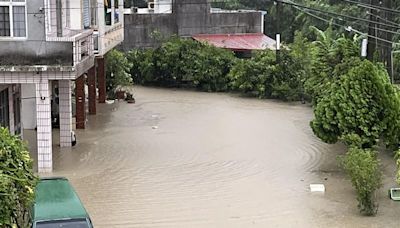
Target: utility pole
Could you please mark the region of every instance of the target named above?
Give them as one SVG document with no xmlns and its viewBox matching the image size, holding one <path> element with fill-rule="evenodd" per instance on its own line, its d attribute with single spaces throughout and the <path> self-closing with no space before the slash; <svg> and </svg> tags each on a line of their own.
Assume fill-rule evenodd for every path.
<svg viewBox="0 0 400 228">
<path fill-rule="evenodd" d="M 276 55 L 276 60 L 279 65 L 280 62 L 280 47 L 281 35 L 280 37 L 281 31 L 280 25 L 281 13 L 281 4 L 280 0 L 276 0 L 275 2 L 276 4 L 276 13 L 277 11 L 276 20 Z"/>
<path fill-rule="evenodd" d="M 392 53 L 393 49 L 393 45 L 389 45 L 385 44 L 387 45 L 383 48 L 385 51 L 384 56 L 386 64 L 387 70 L 389 72 L 392 83 L 394 83 L 394 73 L 392 69 L 393 69 L 393 55 Z M 393 15 L 391 12 L 385 12 L 385 19 L 388 21 L 392 21 Z M 384 7 L 391 9 L 392 7 L 392 0 L 385 0 L 384 3 Z M 393 35 L 392 33 L 386 32 L 385 33 L 385 39 L 391 41 L 392 41 Z"/>
<path fill-rule="evenodd" d="M 378 11 L 374 9 L 370 9 L 370 20 L 368 28 L 368 35 L 369 35 L 368 39 L 367 58 L 371 61 L 373 60 L 375 51 L 376 51 L 377 41 L 377 39 L 372 37 L 377 37 L 377 31 L 376 33 L 377 27 L 376 29 L 377 24 L 373 22 L 377 22 L 378 19 L 376 15 L 377 15 Z M 379 4 L 379 0 L 367 0 L 368 2 L 367 3 L 374 6 Z"/>
</svg>

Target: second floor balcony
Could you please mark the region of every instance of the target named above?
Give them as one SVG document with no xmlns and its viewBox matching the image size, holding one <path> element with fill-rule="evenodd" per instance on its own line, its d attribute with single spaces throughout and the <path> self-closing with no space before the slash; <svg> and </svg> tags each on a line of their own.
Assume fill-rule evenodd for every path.
<svg viewBox="0 0 400 228">
<path fill-rule="evenodd" d="M 47 40 L 67 40 L 86 30 L 90 30 L 94 32 L 94 43 L 93 47 L 95 55 L 103 55 L 123 41 L 123 0 L 83 0 L 79 1 L 75 0 L 46 0 L 45 7 L 46 10 L 45 14 L 47 18 L 46 23 L 46 34 Z"/>
</svg>

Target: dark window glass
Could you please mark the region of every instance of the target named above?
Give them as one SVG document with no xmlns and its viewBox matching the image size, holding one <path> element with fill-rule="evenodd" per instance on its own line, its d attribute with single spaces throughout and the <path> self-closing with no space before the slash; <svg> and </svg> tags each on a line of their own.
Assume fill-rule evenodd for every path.
<svg viewBox="0 0 400 228">
<path fill-rule="evenodd" d="M 3 127 L 9 127 L 9 106 L 8 93 L 8 89 L 6 89 L 0 92 L 0 126 Z"/>
<path fill-rule="evenodd" d="M 10 21 L 9 10 L 9 6 L 0 6 L 0 36 L 10 36 Z"/>
<path fill-rule="evenodd" d="M 36 226 L 38 228 L 91 228 L 86 220 L 82 219 L 80 220 L 65 220 L 57 221 L 41 222 L 37 223 Z"/>
</svg>

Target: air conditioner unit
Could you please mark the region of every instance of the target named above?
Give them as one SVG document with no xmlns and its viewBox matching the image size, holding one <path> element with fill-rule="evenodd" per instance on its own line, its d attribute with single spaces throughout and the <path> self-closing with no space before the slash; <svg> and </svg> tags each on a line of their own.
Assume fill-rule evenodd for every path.
<svg viewBox="0 0 400 228">
<path fill-rule="evenodd" d="M 148 9 L 150 10 L 154 10 L 155 6 L 155 1 L 153 0 L 149 0 L 148 3 Z"/>
</svg>

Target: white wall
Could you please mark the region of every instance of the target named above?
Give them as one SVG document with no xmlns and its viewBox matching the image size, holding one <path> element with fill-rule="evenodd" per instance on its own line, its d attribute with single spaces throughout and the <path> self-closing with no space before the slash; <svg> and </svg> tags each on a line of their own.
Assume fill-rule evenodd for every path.
<svg viewBox="0 0 400 228">
<path fill-rule="evenodd" d="M 35 99 L 36 95 L 35 88 L 35 84 L 21 84 L 21 101 L 22 105 L 21 112 L 21 116 L 22 128 L 25 129 L 34 129 L 36 126 L 36 103 Z"/>
<path fill-rule="evenodd" d="M 155 0 L 154 13 L 172 13 L 172 0 Z"/>
<path fill-rule="evenodd" d="M 76 29 L 78 30 L 83 29 L 82 16 L 82 4 L 81 0 L 70 0 L 70 28 L 72 29 Z"/>
</svg>

